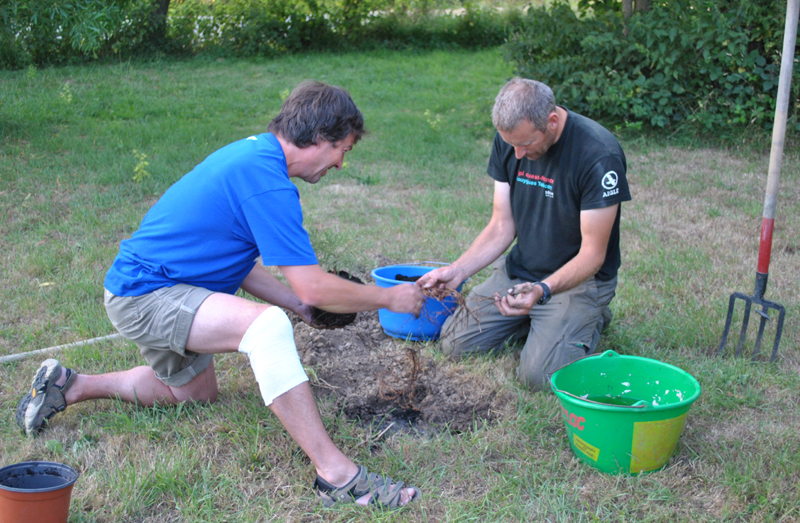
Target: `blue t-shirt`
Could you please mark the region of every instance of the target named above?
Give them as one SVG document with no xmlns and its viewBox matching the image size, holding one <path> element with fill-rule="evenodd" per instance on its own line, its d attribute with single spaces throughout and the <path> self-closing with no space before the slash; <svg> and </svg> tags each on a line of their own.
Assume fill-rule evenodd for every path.
<svg viewBox="0 0 800 523">
<path fill-rule="evenodd" d="M 105 278 L 104 287 L 117 296 L 139 296 L 161 288 L 183 283 L 229 294 L 235 293 L 260 256 L 264 265 L 314 265 L 317 260 L 306 231 L 302 226 L 303 217 L 297 188 L 289 179 L 284 152 L 273 134 L 261 134 L 235 142 L 215 152 L 169 188 L 145 216 L 138 231 L 121 243 L 119 252 Z"/>
</svg>

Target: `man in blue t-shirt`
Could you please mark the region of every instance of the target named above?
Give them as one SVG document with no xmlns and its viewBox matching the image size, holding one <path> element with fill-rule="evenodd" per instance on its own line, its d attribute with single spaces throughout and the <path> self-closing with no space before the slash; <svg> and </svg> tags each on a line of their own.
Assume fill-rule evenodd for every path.
<svg viewBox="0 0 800 523">
<path fill-rule="evenodd" d="M 511 341 L 525 340 L 517 373 L 521 380 L 533 389 L 547 388 L 547 375 L 567 363 L 594 351 L 601 333 L 611 320 L 609 305 L 615 293 L 620 262 L 619 231 L 621 202 L 631 200 L 626 177 L 626 159 L 618 141 L 598 123 L 557 105 L 551 89 L 538 81 L 515 78 L 500 90 L 491 115 L 497 130 L 487 172 L 495 180 L 493 212 L 490 222 L 470 247 L 454 264 L 432 271 L 420 280 L 425 288 L 456 288 L 461 282 L 493 263 L 492 275 L 468 295 L 466 305 L 443 324 L 442 348 L 453 357 L 500 348 Z M 494 302 L 497 308 L 482 306 L 487 302 Z M 517 240 L 507 257 L 502 255 Z"/>
<path fill-rule="evenodd" d="M 321 269 L 304 228 L 298 190 L 289 178 L 295 177 L 316 184 L 332 168 L 341 169 L 345 155 L 364 134 L 363 117 L 346 90 L 317 82 L 306 82 L 295 88 L 266 132 L 240 140 L 216 151 L 167 190 L 146 215 L 137 231 L 120 245 L 119 252 L 105 278 L 105 306 L 112 323 L 124 337 L 135 342 L 149 365 L 120 372 L 98 375 L 79 374 L 51 358 L 42 363 L 16 413 L 17 422 L 29 436 L 37 434 L 53 416 L 72 404 L 91 399 L 116 398 L 146 406 L 187 401 L 214 402 L 218 392 L 212 354 L 238 351 L 247 354 L 264 401 L 311 460 L 317 471 L 314 489 L 324 505 L 370 502 L 395 509 L 421 496 L 419 490 L 358 467 L 335 446 L 325 430 L 295 346 L 291 322 L 281 307 L 292 311 L 312 325 L 312 306 L 339 314 L 386 308 L 395 312 L 419 314 L 424 300 L 420 286 L 402 285 L 387 288 L 353 283 Z M 270 274 L 263 265 L 277 266 L 291 286 L 287 287 Z M 239 288 L 268 303 L 258 303 L 234 295 Z"/>
</svg>

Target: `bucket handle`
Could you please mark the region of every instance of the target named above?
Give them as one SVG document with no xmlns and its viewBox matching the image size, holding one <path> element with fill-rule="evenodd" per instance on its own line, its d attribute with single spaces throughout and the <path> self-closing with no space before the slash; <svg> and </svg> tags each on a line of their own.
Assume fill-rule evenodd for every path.
<svg viewBox="0 0 800 523">
<path fill-rule="evenodd" d="M 427 264 L 431 264 L 445 266 L 451 265 L 452 264 L 446 262 L 430 261 L 424 261 L 422 262 L 410 262 L 401 264 L 399 265 L 414 266 L 419 266 Z"/>
<path fill-rule="evenodd" d="M 605 356 L 607 357 L 618 356 L 618 354 L 612 350 L 601 353 L 597 353 L 591 354 L 581 357 L 569 362 L 550 372 L 546 374 L 548 382 L 552 385 L 551 377 L 557 372 L 575 363 L 584 359 L 595 357 L 600 357 Z"/>
<path fill-rule="evenodd" d="M 434 265 L 447 266 L 451 265 L 451 263 L 435 261 L 423 261 L 421 262 L 410 262 L 399 264 L 397 265 L 406 266 L 413 266 Z M 468 283 L 470 280 L 469 276 L 461 283 L 462 285 Z"/>
<path fill-rule="evenodd" d="M 601 402 L 592 400 L 579 396 L 573 394 L 563 390 L 553 388 L 554 392 L 559 392 L 568 396 L 572 397 L 581 401 L 601 405 L 612 406 L 616 407 L 627 408 L 641 409 L 646 408 L 648 404 L 643 400 L 638 401 L 635 405 L 620 405 Z"/>
<path fill-rule="evenodd" d="M 614 350 L 609 350 L 602 353 L 596 353 L 582 357 L 565 364 L 551 372 L 546 374 L 547 379 L 550 384 L 552 390 L 585 402 L 602 405 L 626 408 L 642 409 L 649 405 L 642 399 L 633 405 L 618 405 L 605 403 L 587 399 L 554 387 L 551 379 L 554 374 L 560 370 L 581 360 L 594 357 L 620 357 Z"/>
</svg>

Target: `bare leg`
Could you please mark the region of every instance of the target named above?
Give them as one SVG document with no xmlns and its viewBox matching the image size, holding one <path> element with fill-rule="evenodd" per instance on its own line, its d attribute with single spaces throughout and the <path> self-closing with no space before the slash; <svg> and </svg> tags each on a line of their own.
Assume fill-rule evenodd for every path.
<svg viewBox="0 0 800 523">
<path fill-rule="evenodd" d="M 184 401 L 197 401 L 212 402 L 216 400 L 218 388 L 212 360 L 208 368 L 183 387 L 170 387 L 161 382 L 149 366 L 141 366 L 125 371 L 96 375 L 87 375 L 79 374 L 75 382 L 65 395 L 67 406 L 86 400 L 119 398 L 124 401 L 150 407 L 156 404 L 174 404 Z M 66 378 L 65 369 L 57 385 L 62 385 Z"/>
<path fill-rule="evenodd" d="M 218 387 L 212 362 L 206 370 L 182 387 L 169 387 L 159 380 L 149 366 L 141 366 L 125 371 L 96 375 L 79 374 L 75 382 L 64 396 L 68 406 L 86 400 L 119 398 L 125 401 L 151 407 L 156 404 L 173 404 L 185 401 L 198 401 L 213 402 L 217 399 Z M 270 305 L 260 304 L 238 297 L 218 293 L 209 296 L 197 311 L 187 342 L 186 349 L 199 353 L 214 353 L 235 352 L 248 326 Z M 62 385 L 66 379 L 65 370 L 56 385 Z"/>
<path fill-rule="evenodd" d="M 293 438 L 309 458 L 320 476 L 333 485 L 344 486 L 358 473 L 358 467 L 337 448 L 325 430 L 309 384 L 304 382 L 274 399 L 270 408 Z M 236 351 L 245 333 L 255 319 L 269 307 L 236 297 L 223 294 L 214 294 L 208 298 L 197 311 L 186 348 L 196 352 L 219 352 Z M 415 491 L 407 489 L 403 493 L 401 503 L 406 504 Z M 365 504 L 369 501 L 370 494 L 360 499 L 358 503 Z"/>
<path fill-rule="evenodd" d="M 306 454 L 321 477 L 333 485 L 340 486 L 346 485 L 358 472 L 358 467 L 337 448 L 326 432 L 314 400 L 309 383 L 305 382 L 277 397 L 269 408 L 279 419 L 290 435 Z M 406 504 L 415 491 L 406 488 L 401 497 L 401 504 Z M 367 504 L 371 496 L 367 495 L 358 500 L 358 504 Z"/>
<path fill-rule="evenodd" d="M 358 467 L 337 448 L 326 432 L 318 411 L 308 382 L 304 382 L 276 398 L 270 406 L 271 411 L 275 414 L 292 437 L 309 457 L 316 469 L 318 474 L 329 482 L 335 485 L 344 485 L 352 479 L 358 471 Z"/>
<path fill-rule="evenodd" d="M 215 401 L 217 394 L 217 384 L 213 364 L 183 387 L 169 387 L 158 379 L 150 367 L 138 367 L 125 371 L 92 376 L 80 374 L 64 398 L 68 405 L 91 399 L 116 398 L 149 406 L 159 403 L 173 404 L 183 401 Z M 326 432 L 308 382 L 304 382 L 278 397 L 271 403 L 270 408 L 312 462 L 318 474 L 332 485 L 344 486 L 358 473 L 358 467 L 337 448 Z M 250 325 L 269 305 L 260 304 L 234 296 L 217 293 L 208 297 L 196 313 L 186 346 L 187 350 L 199 353 L 235 352 Z M 401 504 L 406 504 L 415 491 L 406 488 L 401 496 Z M 358 500 L 361 505 L 369 502 L 370 494 Z"/>
</svg>

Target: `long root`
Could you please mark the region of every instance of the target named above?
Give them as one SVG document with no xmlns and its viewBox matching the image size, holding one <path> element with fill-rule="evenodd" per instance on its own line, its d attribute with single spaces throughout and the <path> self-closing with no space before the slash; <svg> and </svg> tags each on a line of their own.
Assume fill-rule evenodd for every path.
<svg viewBox="0 0 800 523">
<path fill-rule="evenodd" d="M 465 296 L 457 291 L 452 289 L 423 289 L 423 294 L 438 301 L 443 301 L 448 298 L 452 298 L 457 307 L 450 309 L 455 317 L 446 330 L 441 333 L 441 336 L 445 336 L 459 327 L 465 327 L 471 318 L 480 327 L 480 318 L 484 315 L 483 311 L 488 307 L 494 306 L 494 297 L 473 297 L 472 301 L 478 303 L 478 306 L 468 304 Z M 436 321 L 432 317 L 426 319 Z"/>
<path fill-rule="evenodd" d="M 382 373 L 379 379 L 379 394 L 382 399 L 388 401 L 396 401 L 401 408 L 411 410 L 418 411 L 415 395 L 417 381 L 420 371 L 420 365 L 417 350 L 411 347 L 407 347 L 406 352 L 407 358 L 410 362 L 410 369 L 403 378 L 401 375 L 399 386 L 394 387 L 387 384 L 385 379 L 389 373 L 389 371 Z"/>
</svg>

